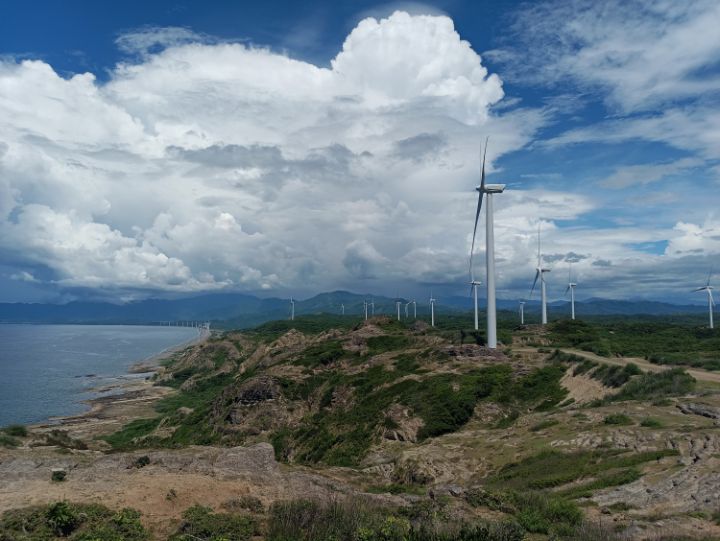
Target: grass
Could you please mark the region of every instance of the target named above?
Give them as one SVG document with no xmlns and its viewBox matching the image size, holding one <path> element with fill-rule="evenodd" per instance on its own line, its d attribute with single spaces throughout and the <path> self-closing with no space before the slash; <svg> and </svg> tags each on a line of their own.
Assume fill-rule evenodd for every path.
<svg viewBox="0 0 720 541">
<path fill-rule="evenodd" d="M 224 513 L 213 513 L 212 508 L 196 505 L 187 509 L 183 514 L 183 520 L 180 525 L 177 532 L 169 537 L 168 541 L 224 540 L 245 541 L 251 538 L 258 531 L 258 526 L 253 518 L 236 514 Z"/>
<path fill-rule="evenodd" d="M 359 463 L 379 436 L 379 428 L 388 423 L 385 413 L 392 404 L 399 403 L 409 407 L 414 415 L 422 419 L 423 424 L 418 433 L 419 441 L 458 430 L 470 419 L 477 403 L 482 400 L 492 400 L 509 406 L 542 409 L 552 408 L 566 396 L 566 391 L 558 383 L 565 370 L 560 366 L 553 365 L 535 370 L 517 379 L 508 365 L 499 365 L 478 369 L 462 374 L 449 373 L 424 375 L 421 379 L 399 379 L 404 375 L 417 372 L 416 363 L 406 358 L 397 360 L 391 372 L 378 364 L 352 376 L 333 371 L 311 377 L 302 382 L 283 382 L 284 387 L 293 395 L 321 397 L 320 405 L 329 403 L 332 389 L 342 386 L 352 389 L 354 398 L 347 409 L 322 409 L 306 417 L 299 428 L 278 430 L 272 438 L 276 456 L 304 463 L 323 462 L 330 465 L 354 466 Z"/>
<path fill-rule="evenodd" d="M 150 537 L 140 521 L 140 513 L 132 509 L 125 509 L 115 512 L 99 504 L 78 504 L 66 502 L 58 502 L 50 505 L 7 511 L 0 516 L 0 539 L 17 540 L 38 540 L 49 541 L 59 539 L 66 539 L 78 541 L 146 541 Z"/>
<path fill-rule="evenodd" d="M 602 474 L 633 467 L 668 456 L 675 456 L 679 453 L 674 450 L 666 450 L 631 453 L 620 450 L 599 450 L 565 453 L 555 450 L 545 450 L 517 462 L 508 464 L 488 478 L 487 485 L 494 489 L 523 491 L 555 488 L 583 479 L 593 479 Z"/>
<path fill-rule="evenodd" d="M 479 521 L 467 522 L 445 520 L 440 510 L 391 509 L 376 507 L 360 500 L 320 502 L 311 500 L 294 500 L 275 504 L 271 507 L 266 541 L 523 541 L 524 530 L 517 523 Z"/>
<path fill-rule="evenodd" d="M 7 435 L 13 437 L 20 437 L 20 438 L 28 436 L 28 432 L 27 428 L 23 425 L 17 424 L 13 424 L 0 428 L 0 432 L 2 432 Z"/>
<path fill-rule="evenodd" d="M 620 425 L 618 426 L 632 425 L 633 423 L 632 419 L 628 416 L 621 413 L 611 414 L 606 416 L 603 421 L 605 425 Z"/>
<path fill-rule="evenodd" d="M 630 381 L 616 394 L 606 397 L 606 401 L 637 400 L 656 400 L 661 397 L 684 395 L 693 391 L 696 386 L 696 380 L 681 368 L 676 368 L 660 372 L 652 373 L 645 373 Z"/>
<path fill-rule="evenodd" d="M 651 417 L 647 417 L 641 420 L 640 426 L 648 428 L 663 428 L 665 425 L 659 420 Z"/>
<path fill-rule="evenodd" d="M 547 419 L 536 424 L 530 427 L 530 431 L 536 432 L 559 424 L 559 421 L 555 419 Z"/>
<path fill-rule="evenodd" d="M 14 437 L 10 436 L 6 434 L 0 434 L 0 446 L 7 448 L 13 448 L 18 447 L 21 443 L 21 441 Z"/>
</svg>

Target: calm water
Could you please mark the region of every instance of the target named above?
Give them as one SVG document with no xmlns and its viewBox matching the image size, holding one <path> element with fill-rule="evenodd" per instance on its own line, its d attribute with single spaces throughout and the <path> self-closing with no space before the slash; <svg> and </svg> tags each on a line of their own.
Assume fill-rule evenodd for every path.
<svg viewBox="0 0 720 541">
<path fill-rule="evenodd" d="M 15 423 L 32 423 L 46 420 L 50 417 L 77 414 L 89 409 L 80 401 L 99 395 L 92 390 L 117 382 L 122 378 L 145 377 L 144 375 L 130 375 L 126 372 L 135 363 L 161 352 L 170 347 L 182 344 L 198 337 L 198 330 L 194 328 L 147 326 L 19 325 L 0 325 L 0 426 Z"/>
</svg>

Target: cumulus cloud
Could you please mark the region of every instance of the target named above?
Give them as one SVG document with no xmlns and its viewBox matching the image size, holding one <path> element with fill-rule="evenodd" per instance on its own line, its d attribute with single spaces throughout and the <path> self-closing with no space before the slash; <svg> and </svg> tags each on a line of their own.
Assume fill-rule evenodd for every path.
<svg viewBox="0 0 720 541">
<path fill-rule="evenodd" d="M 237 289 L 248 291 L 311 292 L 339 287 L 390 292 L 414 284 L 463 284 L 467 279 L 467 261 L 479 168 L 478 149 L 486 134 L 492 135 L 487 171 L 500 181 L 497 158 L 526 146 L 549 121 L 549 110 L 511 105 L 494 110 L 504 96 L 501 78 L 488 72 L 479 55 L 458 34 L 448 16 L 395 13 L 383 19 L 366 18 L 353 29 L 329 67 L 318 67 L 254 45 L 216 41 L 184 29 L 144 29 L 119 38 L 118 45 L 134 56 L 112 69 L 108 82 L 100 83 L 89 73 L 62 78 L 45 61 L 0 61 L 0 256 L 15 265 L 14 279 L 62 287 L 117 291 L 120 299 L 165 291 Z M 686 238 L 710 235 L 715 225 L 693 232 L 688 224 L 660 233 L 634 228 L 592 230 L 568 225 L 596 209 L 598 202 L 577 193 L 510 189 L 495 202 L 499 284 L 504 294 L 516 294 L 530 280 L 535 257 L 537 224 L 542 222 L 546 254 L 561 254 L 556 265 L 574 261 L 580 276 L 588 281 L 605 270 L 604 262 L 638 265 L 641 256 L 629 244 L 669 239 L 668 258 Z M 694 241 L 704 250 L 715 245 Z"/>
</svg>

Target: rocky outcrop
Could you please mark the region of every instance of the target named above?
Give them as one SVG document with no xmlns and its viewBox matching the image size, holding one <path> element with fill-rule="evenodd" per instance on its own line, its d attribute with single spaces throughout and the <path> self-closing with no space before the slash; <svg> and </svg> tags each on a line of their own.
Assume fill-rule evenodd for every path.
<svg viewBox="0 0 720 541">
<path fill-rule="evenodd" d="M 716 420 L 716 421 L 720 420 L 720 408 L 698 403 L 681 403 L 676 405 L 676 406 L 682 413 L 698 415 Z"/>
</svg>

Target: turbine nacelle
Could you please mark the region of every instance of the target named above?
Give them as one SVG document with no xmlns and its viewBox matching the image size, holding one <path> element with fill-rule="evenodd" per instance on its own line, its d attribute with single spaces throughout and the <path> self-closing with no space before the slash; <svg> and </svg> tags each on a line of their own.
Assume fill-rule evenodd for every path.
<svg viewBox="0 0 720 541">
<path fill-rule="evenodd" d="M 506 186 L 505 184 L 485 184 L 484 187 L 481 185 L 475 187 L 476 191 L 487 194 L 499 193 L 503 192 Z"/>
</svg>

